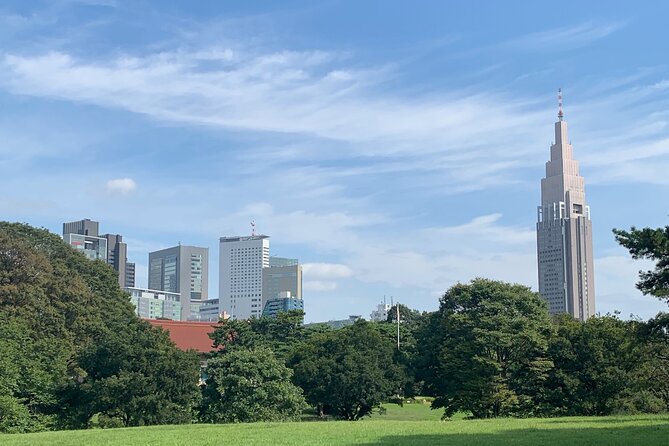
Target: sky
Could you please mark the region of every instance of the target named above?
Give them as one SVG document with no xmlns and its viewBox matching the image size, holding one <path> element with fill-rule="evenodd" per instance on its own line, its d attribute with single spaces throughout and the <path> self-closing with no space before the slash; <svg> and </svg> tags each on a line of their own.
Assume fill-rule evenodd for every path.
<svg viewBox="0 0 669 446">
<path fill-rule="evenodd" d="M 597 312 L 649 318 L 667 305 L 634 289 L 639 270 L 653 267 L 646 261 L 634 260 L 615 242 L 611 229 L 667 225 L 669 197 L 669 41 L 668 2 L 610 2 L 438 1 L 205 1 L 11 0 L 0 3 L 0 220 L 25 222 L 60 234 L 63 222 L 89 218 L 100 222 L 101 233 L 121 233 L 128 244 L 128 260 L 137 263 L 137 285 L 146 287 L 148 252 L 182 243 L 210 248 L 210 298 L 218 294 L 218 237 L 250 234 L 253 220 L 259 233 L 269 234 L 271 255 L 299 258 L 303 265 L 306 321 L 340 320 L 354 313 L 366 316 L 386 297 L 420 310 L 435 310 L 443 293 L 455 283 L 485 277 L 537 287 L 535 226 L 541 186 L 557 113 L 556 90 L 561 87 L 575 156 L 580 162 L 593 222 Z"/>
</svg>

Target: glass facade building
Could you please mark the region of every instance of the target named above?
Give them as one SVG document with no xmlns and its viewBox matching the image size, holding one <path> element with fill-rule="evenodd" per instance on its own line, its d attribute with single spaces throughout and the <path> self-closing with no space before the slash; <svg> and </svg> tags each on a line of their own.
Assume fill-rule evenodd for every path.
<svg viewBox="0 0 669 446">
<path fill-rule="evenodd" d="M 208 298 L 208 248 L 180 245 L 173 247 L 149 253 L 149 267 L 148 288 L 157 290 L 181 294 L 181 320 L 190 320 L 199 316 L 198 307 L 200 303 Z"/>
</svg>

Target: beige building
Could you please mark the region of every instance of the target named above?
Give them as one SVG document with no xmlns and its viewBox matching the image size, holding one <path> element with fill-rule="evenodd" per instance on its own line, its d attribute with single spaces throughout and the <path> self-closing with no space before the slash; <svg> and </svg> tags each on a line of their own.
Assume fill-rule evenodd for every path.
<svg viewBox="0 0 669 446">
<path fill-rule="evenodd" d="M 302 266 L 298 264 L 293 265 L 268 267 L 262 270 L 262 289 L 263 305 L 271 299 L 276 298 L 281 292 L 290 292 L 291 296 L 298 299 L 302 299 Z"/>
<path fill-rule="evenodd" d="M 555 124 L 555 142 L 550 149 L 550 159 L 546 164 L 546 176 L 541 181 L 541 204 L 538 208 L 537 237 L 539 293 L 547 301 L 550 314 L 568 313 L 577 319 L 584 321 L 595 314 L 595 299 L 592 230 L 589 206 L 586 205 L 584 178 L 579 175 L 578 162 L 573 159 L 573 150 L 568 138 L 567 124 L 563 119 L 561 91 L 560 91 L 558 120 Z"/>
</svg>

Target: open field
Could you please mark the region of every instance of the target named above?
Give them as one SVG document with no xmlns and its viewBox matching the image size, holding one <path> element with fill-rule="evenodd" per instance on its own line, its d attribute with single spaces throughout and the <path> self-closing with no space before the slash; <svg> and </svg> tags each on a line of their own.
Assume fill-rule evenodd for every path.
<svg viewBox="0 0 669 446">
<path fill-rule="evenodd" d="M 105 430 L 67 431 L 17 435 L 0 435 L 0 442 L 3 446 L 76 445 L 99 446 L 124 445 L 184 445 L 191 444 L 201 446 L 229 444 L 240 445 L 366 445 L 375 446 L 398 445 L 452 445 L 456 446 L 491 445 L 528 445 L 554 446 L 561 445 L 669 445 L 669 415 L 656 416 L 584 417 L 541 419 L 458 420 L 448 422 L 434 421 L 405 421 L 373 419 L 362 422 L 329 422 L 267 423 L 228 425 L 201 425 L 167 426 Z"/>
</svg>

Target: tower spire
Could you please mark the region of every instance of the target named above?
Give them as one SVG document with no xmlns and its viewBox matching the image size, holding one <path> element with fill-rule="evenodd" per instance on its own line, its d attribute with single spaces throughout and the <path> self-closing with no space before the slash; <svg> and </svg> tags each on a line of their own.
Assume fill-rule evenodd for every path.
<svg viewBox="0 0 669 446">
<path fill-rule="evenodd" d="M 558 90 L 558 107 L 559 105 L 558 117 L 559 121 L 562 121 L 563 119 L 564 114 L 563 113 L 563 102 L 562 91 L 560 87 Z"/>
</svg>

